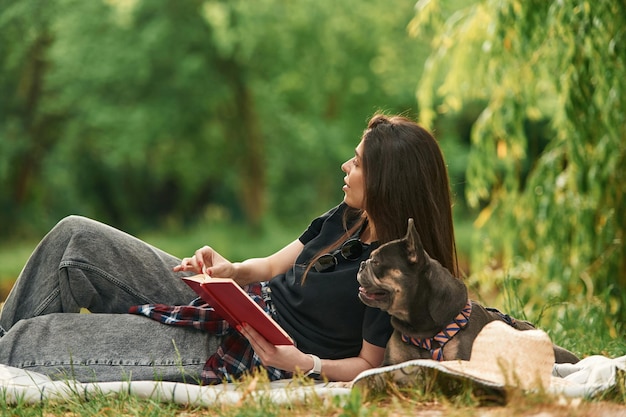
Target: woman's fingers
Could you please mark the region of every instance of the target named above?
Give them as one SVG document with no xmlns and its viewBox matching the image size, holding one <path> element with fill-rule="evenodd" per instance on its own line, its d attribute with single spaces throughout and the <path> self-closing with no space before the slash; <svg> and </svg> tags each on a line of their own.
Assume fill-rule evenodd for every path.
<svg viewBox="0 0 626 417">
<path fill-rule="evenodd" d="M 243 325 L 237 326 L 237 330 L 248 339 L 251 345 L 261 360 L 265 364 L 268 358 L 273 354 L 274 354 L 276 349 L 275 346 L 270 343 L 262 336 L 252 327 L 246 323 L 241 324 Z"/>
<path fill-rule="evenodd" d="M 202 267 L 195 255 L 193 257 L 187 258 L 182 259 L 180 264 L 174 267 L 173 270 L 174 272 L 187 271 L 194 271 L 198 273 L 202 273 Z"/>
<path fill-rule="evenodd" d="M 217 265 L 221 271 L 218 272 L 233 272 L 228 270 L 231 265 L 228 261 L 219 255 L 215 250 L 208 246 L 204 246 L 196 251 L 192 257 L 182 258 L 181 263 L 173 268 L 173 272 L 186 271 L 193 271 L 197 273 L 203 273 L 212 276 L 213 272 L 212 268 Z"/>
</svg>

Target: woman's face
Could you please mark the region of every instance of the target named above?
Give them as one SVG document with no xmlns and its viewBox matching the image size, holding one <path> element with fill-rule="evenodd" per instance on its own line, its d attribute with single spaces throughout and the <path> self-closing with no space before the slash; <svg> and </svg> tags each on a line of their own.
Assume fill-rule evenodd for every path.
<svg viewBox="0 0 626 417">
<path fill-rule="evenodd" d="M 343 190 L 345 194 L 344 198 L 344 202 L 349 206 L 357 209 L 361 209 L 365 210 L 365 189 L 364 174 L 362 166 L 362 159 L 364 144 L 363 139 L 361 141 L 355 150 L 355 156 L 342 164 L 341 169 L 345 173 Z"/>
</svg>

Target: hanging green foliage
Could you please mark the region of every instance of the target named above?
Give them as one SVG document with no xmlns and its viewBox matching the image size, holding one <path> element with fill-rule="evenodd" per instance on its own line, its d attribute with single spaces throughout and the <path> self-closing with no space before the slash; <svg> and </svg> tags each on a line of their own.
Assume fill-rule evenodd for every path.
<svg viewBox="0 0 626 417">
<path fill-rule="evenodd" d="M 471 152 L 467 169 L 468 184 L 466 197 L 472 206 L 482 209 L 475 224 L 479 229 L 473 260 L 473 278 L 486 288 L 498 276 L 523 280 L 525 290 L 516 295 L 527 305 L 545 305 L 566 301 L 597 302 L 601 296 L 607 323 L 613 335 L 623 332 L 626 318 L 626 111 L 626 2 L 610 0 L 566 0 L 558 1 L 530 0 L 484 0 L 475 2 L 444 19 L 441 0 L 420 0 L 410 29 L 414 35 L 430 39 L 433 51 L 418 89 L 422 121 L 431 125 L 439 115 L 458 111 L 469 102 L 480 99 L 485 105 L 473 127 Z M 544 143 L 529 130 L 529 125 L 547 121 Z M 553 319 L 562 317 L 567 306 L 553 307 Z"/>
</svg>

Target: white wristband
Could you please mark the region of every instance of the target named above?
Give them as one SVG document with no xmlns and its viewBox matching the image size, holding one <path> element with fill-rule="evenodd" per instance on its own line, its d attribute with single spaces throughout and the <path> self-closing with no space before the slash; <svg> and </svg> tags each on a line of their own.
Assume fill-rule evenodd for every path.
<svg viewBox="0 0 626 417">
<path fill-rule="evenodd" d="M 321 375 L 322 368 L 322 364 L 321 360 L 318 356 L 310 354 L 307 356 L 309 356 L 313 359 L 314 363 L 314 364 L 313 368 L 309 371 L 305 373 L 305 376 L 316 375 Z"/>
</svg>

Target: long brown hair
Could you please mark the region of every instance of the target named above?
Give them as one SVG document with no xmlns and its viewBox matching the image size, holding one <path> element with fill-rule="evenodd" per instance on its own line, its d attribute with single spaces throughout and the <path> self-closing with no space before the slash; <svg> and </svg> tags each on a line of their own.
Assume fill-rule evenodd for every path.
<svg viewBox="0 0 626 417">
<path fill-rule="evenodd" d="M 365 204 L 368 220 L 373 224 L 379 245 L 403 237 L 406 233 L 408 219 L 412 217 L 425 249 L 429 255 L 438 261 L 454 275 L 459 277 L 456 247 L 455 243 L 449 180 L 447 170 L 442 153 L 434 137 L 425 129 L 405 116 L 388 116 L 378 113 L 371 118 L 363 135 L 364 144 L 362 162 L 365 184 Z M 362 220 L 345 233 L 347 238 L 362 225 Z M 316 258 L 328 250 L 324 250 L 312 261 L 311 265 L 315 262 Z M 354 215 L 354 211 L 349 210 L 347 214 Z"/>
<path fill-rule="evenodd" d="M 375 226 L 378 240 L 380 244 L 402 237 L 406 234 L 408 218 L 413 218 L 425 249 L 431 257 L 437 260 L 453 274 L 458 277 L 457 255 L 455 243 L 449 180 L 447 170 L 442 153 L 435 138 L 425 129 L 413 121 L 403 116 L 388 116 L 377 114 L 370 119 L 367 130 L 363 133 L 364 145 L 362 162 L 365 180 L 365 205 L 368 217 Z"/>
</svg>

